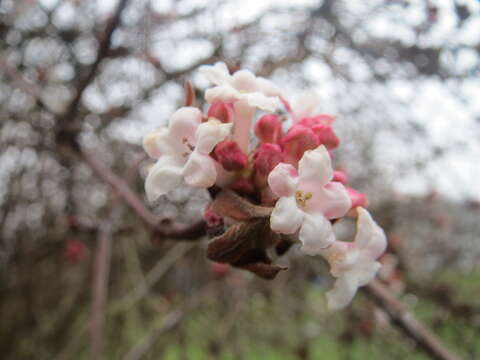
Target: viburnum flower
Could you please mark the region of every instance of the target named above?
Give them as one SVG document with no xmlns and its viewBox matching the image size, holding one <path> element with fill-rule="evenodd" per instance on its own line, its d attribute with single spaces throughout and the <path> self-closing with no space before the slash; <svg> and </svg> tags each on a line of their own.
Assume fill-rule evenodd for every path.
<svg viewBox="0 0 480 360">
<path fill-rule="evenodd" d="M 368 211 L 361 207 L 358 207 L 357 232 L 353 242 L 336 241 L 327 248 L 321 250 L 320 254 L 329 262 L 331 269 L 331 273 L 336 279 L 333 289 L 327 292 L 328 309 L 335 310 L 340 309 L 346 306 L 350 303 L 359 287 L 365 285 L 373 279 L 382 265 L 376 260 L 385 252 L 387 244 L 385 233 L 375 222 L 371 217 Z"/>
<path fill-rule="evenodd" d="M 275 85 L 265 78 L 255 76 L 251 71 L 245 70 L 240 70 L 231 75 L 226 65 L 221 62 L 219 62 L 214 65 L 204 65 L 198 70 L 211 82 L 216 86 L 205 91 L 205 98 L 208 103 L 213 104 L 218 102 L 229 103 L 233 104 L 235 125 L 233 138 L 239 145 L 243 151 L 248 152 L 248 148 L 250 140 L 250 127 L 253 116 L 257 108 L 265 111 L 272 112 L 281 107 L 281 103 L 279 98 L 281 91 Z"/>
<path fill-rule="evenodd" d="M 322 145 L 314 150 L 306 151 L 299 163 L 298 170 L 290 164 L 280 163 L 273 169 L 268 178 L 268 183 L 273 193 L 279 197 L 270 218 L 271 229 L 277 233 L 292 234 L 299 230 L 299 239 L 302 243 L 302 251 L 309 255 L 316 255 L 335 241 L 335 237 L 330 220 L 343 217 L 351 207 L 351 201 L 342 183 L 330 181 L 334 178 L 329 154 L 325 147 Z"/>
<path fill-rule="evenodd" d="M 231 134 L 232 124 L 226 124 L 214 119 L 202 123 L 203 116 L 199 109 L 192 107 L 182 107 L 171 116 L 168 127 L 164 127 L 145 137 L 143 145 L 148 155 L 157 160 L 156 164 L 151 168 L 146 179 L 145 188 L 148 200 L 152 201 L 176 188 L 184 179 L 187 184 L 193 187 L 207 188 L 214 185 L 217 175 L 215 160 L 209 154 L 217 144 L 225 139 Z"/>
<path fill-rule="evenodd" d="M 292 116 L 294 123 L 304 120 L 304 126 L 312 126 L 319 123 L 330 126 L 335 122 L 335 117 L 325 114 L 318 114 L 317 110 L 320 100 L 318 96 L 315 92 L 307 91 L 294 98 L 291 104 L 284 101 L 287 109 Z M 305 121 L 304 119 L 309 119 Z"/>
</svg>

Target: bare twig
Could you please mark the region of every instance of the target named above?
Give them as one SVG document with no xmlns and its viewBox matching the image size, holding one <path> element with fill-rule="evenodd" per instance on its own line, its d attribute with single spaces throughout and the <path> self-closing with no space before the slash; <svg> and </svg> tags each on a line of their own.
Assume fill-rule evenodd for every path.
<svg viewBox="0 0 480 360">
<path fill-rule="evenodd" d="M 164 255 L 146 275 L 144 281 L 141 282 L 114 307 L 111 308 L 112 313 L 128 308 L 134 305 L 148 294 L 149 290 L 155 285 L 170 268 L 177 263 L 179 259 L 183 257 L 186 253 L 194 247 L 194 244 L 189 244 L 181 243 L 174 246 Z"/>
<path fill-rule="evenodd" d="M 81 79 L 78 85 L 74 96 L 68 106 L 60 122 L 61 127 L 71 123 L 73 124 L 73 131 L 79 131 L 78 126 L 75 121 L 79 103 L 85 90 L 95 77 L 101 63 L 107 56 L 111 47 L 111 39 L 114 32 L 120 22 L 121 15 L 129 0 L 120 0 L 115 11 L 113 16 L 109 20 L 102 38 L 100 42 L 96 58 L 94 62 L 88 70 L 87 75 Z"/>
<path fill-rule="evenodd" d="M 90 166 L 96 175 L 111 186 L 119 197 L 123 199 L 127 204 L 143 221 L 152 231 L 152 241 L 155 243 L 166 238 L 172 239 L 193 240 L 197 240 L 206 233 L 206 227 L 203 221 L 198 222 L 188 226 L 171 223 L 161 222 L 159 218 L 149 210 L 138 196 L 129 186 L 126 182 L 110 170 L 109 168 L 99 161 L 97 156 L 85 150 L 81 150 L 81 154 L 86 163 Z"/>
<path fill-rule="evenodd" d="M 37 99 L 41 98 L 42 89 L 36 84 L 26 81 L 22 75 L 13 67 L 9 65 L 5 59 L 0 59 L 0 70 L 12 81 L 15 86 L 30 95 Z"/>
<path fill-rule="evenodd" d="M 112 238 L 112 230 L 111 225 L 107 222 L 100 227 L 98 242 L 95 254 L 93 273 L 92 294 L 91 323 L 91 357 L 95 360 L 99 360 L 104 358 L 105 339 L 105 324 L 106 320 L 105 315 L 105 309 L 106 303 L 111 254 Z"/>
<path fill-rule="evenodd" d="M 113 188 L 118 196 L 124 200 L 140 217 L 149 227 L 154 228 L 158 225 L 158 218 L 143 204 L 142 200 L 138 198 L 137 194 L 134 193 L 126 182 L 114 173 L 98 159 L 98 156 L 85 150 L 81 150 L 81 155 L 86 163 L 91 167 L 94 173 Z"/>
<path fill-rule="evenodd" d="M 397 324 L 404 334 L 416 341 L 418 345 L 434 359 L 443 360 L 460 360 L 457 356 L 451 353 L 436 335 L 435 335 L 416 319 L 412 313 L 408 311 L 407 307 L 388 291 L 386 287 L 377 280 L 373 280 L 363 289 L 369 297 L 379 306 L 386 311 L 396 325 Z"/>
<path fill-rule="evenodd" d="M 167 314 L 162 320 L 159 326 L 155 327 L 128 352 L 123 358 L 125 360 L 135 360 L 142 359 L 155 343 L 158 340 L 159 336 L 176 327 L 187 314 L 188 316 L 188 311 L 196 307 L 205 297 L 209 295 L 213 285 L 207 285 L 197 293 L 190 297 L 174 310 Z"/>
</svg>

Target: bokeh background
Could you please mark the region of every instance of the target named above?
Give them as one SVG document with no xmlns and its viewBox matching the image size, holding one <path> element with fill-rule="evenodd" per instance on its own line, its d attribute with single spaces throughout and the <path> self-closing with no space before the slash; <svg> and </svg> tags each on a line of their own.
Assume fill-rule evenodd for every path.
<svg viewBox="0 0 480 360">
<path fill-rule="evenodd" d="M 273 281 L 261 280 L 246 272 L 211 263 L 205 259 L 206 237 L 189 242 L 152 235 L 142 220 L 92 167 L 75 145 L 88 152 L 129 185 L 145 205 L 165 222 L 194 223 L 201 219 L 208 196 L 205 192 L 180 189 L 153 206 L 146 203 L 142 184 L 149 162 L 140 145 L 143 134 L 167 123 L 168 117 L 183 102 L 183 83 L 189 79 L 200 93 L 208 84 L 196 71 L 198 66 L 224 60 L 232 68 L 248 68 L 275 81 L 294 97 L 305 91 L 315 91 L 320 98 L 319 111 L 336 115 L 335 128 L 343 142 L 335 154 L 335 164 L 348 172 L 352 186 L 368 194 L 372 214 L 389 235 L 390 247 L 380 277 L 386 286 L 455 353 L 465 359 L 480 359 L 480 164 L 480 2 L 473 0 L 264 1 L 148 0 L 0 0 L 0 358 L 5 359 L 327 359 L 425 359 L 429 356 L 411 339 L 402 334 L 384 312 L 360 293 L 349 308 L 339 313 L 328 313 L 323 295 L 332 282 L 321 259 L 302 257 L 295 248 L 278 261 L 290 267 Z M 353 233 L 348 221 L 337 230 L 343 237 Z"/>
</svg>

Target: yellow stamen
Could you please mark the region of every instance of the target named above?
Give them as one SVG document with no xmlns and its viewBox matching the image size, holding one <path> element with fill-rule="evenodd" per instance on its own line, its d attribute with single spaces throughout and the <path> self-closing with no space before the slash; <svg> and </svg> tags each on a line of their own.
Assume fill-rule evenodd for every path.
<svg viewBox="0 0 480 360">
<path fill-rule="evenodd" d="M 295 197 L 297 204 L 301 207 L 305 207 L 308 200 L 309 200 L 313 197 L 313 193 L 311 192 L 304 193 L 302 190 L 297 190 L 295 193 Z"/>
</svg>

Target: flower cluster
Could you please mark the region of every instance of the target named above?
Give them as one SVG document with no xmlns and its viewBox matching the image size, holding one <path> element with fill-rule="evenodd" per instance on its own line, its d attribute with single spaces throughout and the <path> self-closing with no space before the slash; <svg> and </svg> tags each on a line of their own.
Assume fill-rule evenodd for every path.
<svg viewBox="0 0 480 360">
<path fill-rule="evenodd" d="M 231 74 L 225 64 L 219 63 L 212 66 L 202 66 L 199 72 L 215 85 L 205 91 L 205 99 L 209 107 L 205 112 L 190 106 L 180 108 L 171 117 L 168 125 L 144 137 L 144 150 L 157 161 L 149 171 L 145 185 L 147 197 L 151 202 L 174 189 L 184 182 L 190 186 L 210 189 L 214 202 L 207 207 L 205 214 L 207 226 L 216 227 L 237 224 L 240 219 L 226 212 L 216 212 L 215 195 L 220 191 L 230 191 L 267 215 L 270 236 L 255 222 L 256 233 L 273 240 L 254 242 L 256 247 L 245 249 L 247 241 L 239 240 L 239 230 L 234 233 L 235 241 L 243 241 L 241 248 L 256 260 L 246 260 L 245 254 L 224 261 L 273 278 L 277 273 L 262 247 L 282 244 L 296 238 L 301 244 L 301 251 L 308 255 L 319 255 L 329 263 L 332 276 L 336 279 L 334 286 L 327 294 L 329 308 L 336 309 L 346 306 L 354 296 L 358 287 L 366 284 L 374 277 L 380 266 L 377 260 L 386 249 L 386 238 L 383 231 L 372 219 L 366 209 L 367 199 L 365 195 L 347 186 L 347 177 L 344 172 L 332 169 L 332 151 L 338 147 L 340 142 L 333 128 L 335 117 L 315 113 L 318 101 L 313 95 L 304 95 L 290 103 L 279 88 L 269 81 L 246 70 L 241 70 Z M 334 223 L 345 216 L 357 214 L 357 233 L 353 242 L 338 241 L 332 227 Z M 223 235 L 221 247 L 228 242 Z M 242 213 L 242 209 L 232 213 Z"/>
</svg>

